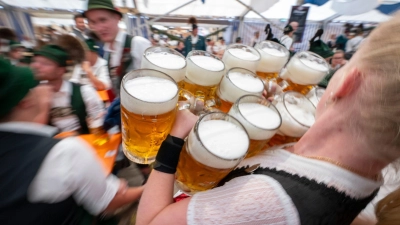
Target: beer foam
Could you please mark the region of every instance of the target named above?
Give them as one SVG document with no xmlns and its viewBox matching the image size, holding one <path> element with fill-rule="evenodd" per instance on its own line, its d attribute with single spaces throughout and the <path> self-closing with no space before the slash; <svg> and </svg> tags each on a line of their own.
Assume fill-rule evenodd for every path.
<svg viewBox="0 0 400 225">
<path fill-rule="evenodd" d="M 190 154 L 199 162 L 205 165 L 215 168 L 232 168 L 236 166 L 246 154 L 249 146 L 249 138 L 245 131 L 240 127 L 230 122 L 222 120 L 209 120 L 199 124 L 198 131 L 199 137 L 204 147 L 197 141 L 193 130 L 189 136 L 189 144 Z M 207 150 L 203 148 L 207 148 Z"/>
<path fill-rule="evenodd" d="M 198 66 L 204 69 L 211 71 L 220 71 L 224 69 L 224 64 L 220 61 L 214 58 L 201 55 L 194 55 L 196 56 L 191 56 L 190 59 L 191 60 Z"/>
<path fill-rule="evenodd" d="M 270 48 L 263 48 L 262 50 L 256 49 L 260 52 L 261 58 L 257 65 L 257 69 L 256 70 L 260 72 L 266 72 L 270 73 L 274 72 L 278 72 L 283 68 L 289 57 L 289 55 L 282 51 L 278 49 Z"/>
<path fill-rule="evenodd" d="M 276 105 L 276 107 L 280 113 L 282 118 L 282 124 L 278 131 L 286 135 L 292 137 L 300 137 L 305 134 L 310 127 L 314 124 L 315 120 L 315 109 L 310 102 L 306 99 L 302 99 L 291 96 L 288 97 L 292 97 L 291 100 L 285 99 L 285 106 L 281 100 Z"/>
<path fill-rule="evenodd" d="M 131 112 L 138 114 L 145 115 L 157 115 L 165 113 L 170 111 L 176 107 L 178 96 L 178 88 L 176 84 L 170 80 L 162 78 L 156 77 L 137 77 L 126 82 L 121 90 L 121 104 Z M 131 95 L 129 97 L 128 93 Z M 130 97 L 132 96 L 135 98 Z"/>
<path fill-rule="evenodd" d="M 180 69 L 184 67 L 185 67 L 186 63 L 185 59 L 180 56 L 173 54 L 165 52 L 161 52 L 159 53 L 155 53 L 147 54 L 146 56 L 149 61 L 154 64 L 160 67 L 168 69 Z"/>
<path fill-rule="evenodd" d="M 218 84 L 221 80 L 221 79 L 224 74 L 224 68 L 225 66 L 223 62 L 214 58 L 200 55 L 191 56 L 187 63 L 188 63 L 186 73 L 187 78 L 192 82 L 198 85 L 205 86 L 214 86 Z"/>
<path fill-rule="evenodd" d="M 221 82 L 219 89 L 219 93 L 221 98 L 232 103 L 233 103 L 239 98 L 244 95 L 249 94 L 257 94 L 261 95 L 264 88 L 263 82 L 256 76 L 249 74 L 238 72 L 229 72 L 228 76 L 224 76 Z"/>
<path fill-rule="evenodd" d="M 326 75 L 329 69 L 326 65 L 315 62 L 310 61 L 307 59 L 300 59 L 294 56 L 290 61 L 287 66 L 282 72 L 280 76 L 284 79 L 289 79 L 293 82 L 297 84 L 304 85 L 311 85 L 318 84 Z"/>
<path fill-rule="evenodd" d="M 267 106 L 261 104 L 255 103 L 241 103 L 238 107 L 239 111 L 235 108 L 231 108 L 229 114 L 233 116 L 241 122 L 241 123 L 246 129 L 249 135 L 250 139 L 257 140 L 266 140 L 271 138 L 277 131 L 281 123 L 281 119 L 278 113 L 272 109 Z"/>
<path fill-rule="evenodd" d="M 244 60 L 250 61 L 254 61 L 259 60 L 260 57 L 252 53 L 239 48 L 231 48 L 233 49 L 228 49 L 229 53 L 238 58 Z"/>
<path fill-rule="evenodd" d="M 285 52 L 278 50 L 280 49 L 270 48 L 263 48 L 262 51 L 270 55 L 278 57 L 285 57 L 286 53 L 285 55 Z"/>
</svg>

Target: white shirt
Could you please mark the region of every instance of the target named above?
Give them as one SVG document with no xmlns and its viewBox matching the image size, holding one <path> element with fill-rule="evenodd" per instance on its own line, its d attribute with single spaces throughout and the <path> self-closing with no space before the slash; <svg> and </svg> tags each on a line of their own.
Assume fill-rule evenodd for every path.
<svg viewBox="0 0 400 225">
<path fill-rule="evenodd" d="M 364 39 L 362 36 L 357 36 L 347 41 L 346 46 L 346 52 L 357 51 Z"/>
<path fill-rule="evenodd" d="M 271 224 L 284 224 L 293 225 L 300 224 L 300 220 L 297 209 L 289 196 L 278 181 L 266 175 L 249 175 L 233 179 L 222 186 L 208 191 L 200 192 L 192 196 L 189 203 L 187 211 L 187 225 L 193 225 L 214 224 L 225 225 L 244 224 L 248 225 Z M 260 164 L 260 167 L 274 169 L 307 178 L 324 184 L 346 194 L 346 195 L 357 199 L 364 198 L 372 194 L 382 183 L 382 181 L 373 181 L 353 173 L 335 165 L 323 161 L 302 157 L 281 149 L 277 150 L 269 150 L 250 158 L 244 160 L 238 167 L 249 166 Z"/>
<path fill-rule="evenodd" d="M 112 84 L 107 65 L 107 61 L 99 57 L 98 57 L 95 64 L 91 67 L 93 75 L 104 84 L 106 90 L 110 89 Z M 93 85 L 89 78 L 88 78 L 86 73 L 83 70 L 80 64 L 78 64 L 74 67 L 71 78 L 69 81 L 76 83 L 78 83 L 84 85 L 89 85 L 93 87 Z"/>
<path fill-rule="evenodd" d="M 119 67 L 124 47 L 126 37 L 126 33 L 120 30 L 117 35 L 114 41 L 113 46 L 114 50 L 111 50 L 110 43 L 105 43 L 104 47 L 105 55 L 104 57 L 107 61 L 108 54 L 111 53 L 110 58 L 110 67 Z M 133 67 L 129 68 L 134 70 L 141 68 L 141 63 L 142 57 L 144 53 L 147 48 L 151 47 L 151 42 L 148 40 L 140 36 L 133 36 L 131 44 L 131 55 L 133 59 Z"/>
<path fill-rule="evenodd" d="M 54 94 L 50 113 L 51 115 L 51 124 L 57 127 L 61 132 L 79 130 L 80 126 L 78 117 L 72 112 L 71 105 L 72 85 L 73 84 L 67 81 L 63 81 L 62 85 L 59 91 Z M 85 104 L 87 115 L 94 116 L 104 112 L 104 105 L 102 101 L 95 90 L 90 86 L 86 85 L 81 87 L 81 92 L 83 100 Z"/>
<path fill-rule="evenodd" d="M 280 40 L 281 44 L 283 44 L 289 51 L 290 49 L 291 48 L 293 43 L 293 39 L 289 36 L 287 35 L 285 35 L 281 37 Z"/>
<path fill-rule="evenodd" d="M 191 35 L 191 42 L 192 44 L 196 44 L 199 38 L 199 35 L 195 36 Z"/>
<path fill-rule="evenodd" d="M 91 214 L 96 215 L 102 212 L 109 204 L 119 189 L 120 181 L 113 175 L 106 176 L 94 153 L 90 146 L 80 139 L 76 137 L 63 139 L 55 145 L 49 152 L 43 161 L 37 173 L 28 189 L 28 201 L 32 203 L 59 203 L 72 195 L 77 204 L 82 205 Z M 34 123 L 18 122 L 0 123 L 0 131 L 9 131 L 19 133 L 32 134 L 50 137 L 54 134 L 54 128 L 49 126 Z"/>
</svg>

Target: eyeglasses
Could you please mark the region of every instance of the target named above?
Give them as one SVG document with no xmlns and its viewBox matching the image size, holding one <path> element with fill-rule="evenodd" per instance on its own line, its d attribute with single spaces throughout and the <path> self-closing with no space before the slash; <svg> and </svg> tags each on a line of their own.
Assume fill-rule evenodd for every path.
<svg viewBox="0 0 400 225">
<path fill-rule="evenodd" d="M 333 57 L 333 59 L 338 60 L 339 59 L 343 59 L 343 57 Z"/>
</svg>

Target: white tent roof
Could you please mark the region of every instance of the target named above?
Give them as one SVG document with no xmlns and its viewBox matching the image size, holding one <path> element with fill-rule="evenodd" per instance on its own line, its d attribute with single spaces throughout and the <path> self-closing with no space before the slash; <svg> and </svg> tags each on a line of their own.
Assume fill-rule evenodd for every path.
<svg viewBox="0 0 400 225">
<path fill-rule="evenodd" d="M 265 12 L 259 12 L 265 17 L 271 19 L 289 19 L 292 7 L 292 6 L 297 5 L 297 0 L 281 0 Z M 306 4 L 304 5 L 310 7 L 308 15 L 307 20 L 312 21 L 322 21 L 335 15 L 336 14 L 331 8 L 331 3 L 330 1 L 325 4 L 321 6 L 318 6 L 310 4 Z M 250 12 L 244 17 L 248 19 L 257 18 L 262 18 L 253 12 Z"/>
<path fill-rule="evenodd" d="M 334 22 L 339 21 L 360 22 L 375 22 L 377 23 L 386 21 L 390 19 L 392 17 L 388 15 L 382 13 L 377 10 L 372 10 L 369 12 L 357 15 L 351 16 L 341 16 L 335 19 Z"/>
</svg>

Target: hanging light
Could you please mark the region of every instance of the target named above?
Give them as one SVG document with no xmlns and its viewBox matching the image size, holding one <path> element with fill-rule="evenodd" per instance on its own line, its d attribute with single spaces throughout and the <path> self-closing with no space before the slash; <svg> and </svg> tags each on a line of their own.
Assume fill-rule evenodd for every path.
<svg viewBox="0 0 400 225">
<path fill-rule="evenodd" d="M 360 14 L 365 13 L 374 9 L 379 6 L 382 1 L 383 0 L 332 0 L 332 4 L 331 8 L 339 14 L 342 15 L 356 15 Z"/>
</svg>

